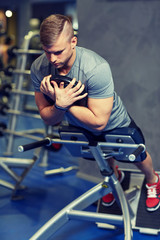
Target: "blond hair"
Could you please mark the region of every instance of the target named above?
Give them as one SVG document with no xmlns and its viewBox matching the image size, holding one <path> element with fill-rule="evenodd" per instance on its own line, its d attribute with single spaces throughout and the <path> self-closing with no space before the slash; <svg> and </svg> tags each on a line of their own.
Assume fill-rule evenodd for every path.
<svg viewBox="0 0 160 240">
<path fill-rule="evenodd" d="M 68 39 L 69 41 L 74 35 L 74 31 L 72 25 L 72 24 L 69 18 L 63 15 L 59 14 L 53 14 L 55 15 L 51 15 L 45 19 L 43 21 L 40 27 L 40 40 L 42 44 L 43 45 L 47 47 L 51 47 L 56 41 L 62 32 L 65 32 Z"/>
</svg>

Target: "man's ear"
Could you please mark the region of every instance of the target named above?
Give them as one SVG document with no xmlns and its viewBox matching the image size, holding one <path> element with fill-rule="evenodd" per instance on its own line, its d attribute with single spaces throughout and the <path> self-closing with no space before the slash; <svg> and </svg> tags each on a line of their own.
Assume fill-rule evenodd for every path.
<svg viewBox="0 0 160 240">
<path fill-rule="evenodd" d="M 77 37 L 75 36 L 73 36 L 71 40 L 71 47 L 74 49 L 77 44 Z"/>
</svg>

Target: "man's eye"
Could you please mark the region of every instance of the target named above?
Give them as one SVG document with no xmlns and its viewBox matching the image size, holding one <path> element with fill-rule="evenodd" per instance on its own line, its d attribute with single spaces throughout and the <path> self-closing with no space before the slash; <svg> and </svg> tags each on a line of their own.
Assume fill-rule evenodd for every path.
<svg viewBox="0 0 160 240">
<path fill-rule="evenodd" d="M 54 53 L 56 55 L 60 55 L 62 52 L 63 51 L 59 51 Z"/>
<path fill-rule="evenodd" d="M 46 54 L 50 54 L 59 55 L 64 51 L 62 50 L 63 51 L 51 52 L 45 51 Z"/>
</svg>

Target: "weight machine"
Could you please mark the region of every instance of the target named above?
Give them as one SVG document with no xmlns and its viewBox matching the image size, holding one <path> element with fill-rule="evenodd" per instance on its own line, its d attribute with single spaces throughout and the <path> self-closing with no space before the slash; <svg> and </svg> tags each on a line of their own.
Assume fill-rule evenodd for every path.
<svg viewBox="0 0 160 240">
<path fill-rule="evenodd" d="M 27 70 L 28 60 L 28 56 L 33 56 L 42 54 L 44 52 L 41 50 L 37 50 L 29 49 L 31 41 L 36 37 L 39 36 L 39 32 L 30 32 L 24 37 L 23 45 L 22 43 L 22 49 L 12 48 L 12 53 L 17 57 L 16 66 L 10 73 L 10 77 L 12 77 L 11 83 L 2 85 L 0 90 L 2 94 L 6 95 L 10 97 L 9 105 L 2 103 L 0 105 L 0 112 L 3 116 L 7 116 L 7 120 L 8 124 L 1 122 L 0 125 L 0 136 L 5 136 L 7 140 L 6 151 L 2 154 L 6 157 L 0 157 L 0 167 L 10 176 L 13 181 L 7 181 L 0 178 L 0 185 L 4 187 L 8 188 L 12 190 L 12 199 L 20 199 L 16 194 L 17 190 L 24 188 L 21 184 L 23 180 L 33 166 L 36 160 L 38 159 L 40 152 L 39 150 L 34 153 L 32 159 L 10 158 L 13 154 L 13 149 L 14 145 L 15 137 L 19 137 L 28 138 L 37 141 L 42 139 L 46 133 L 45 132 L 44 128 L 38 128 L 34 129 L 24 130 L 17 131 L 17 122 L 19 116 L 24 116 L 29 118 L 38 119 L 41 121 L 41 119 L 38 113 L 25 112 L 22 105 L 23 99 L 22 97 L 27 97 L 29 96 L 34 97 L 34 92 L 25 89 L 26 76 L 28 77 L 30 74 L 30 70 Z M 15 171 L 18 167 L 20 174 Z"/>
<path fill-rule="evenodd" d="M 117 227 L 124 227 L 124 240 L 132 240 L 132 227 L 131 223 L 134 216 L 133 211 L 130 206 L 128 197 L 131 196 L 131 191 L 125 194 L 113 171 L 110 167 L 107 160 L 113 157 L 119 161 L 131 162 L 140 161 L 139 155 L 145 150 L 145 146 L 140 143 L 136 145 L 135 140 L 136 130 L 131 128 L 125 128 L 107 132 L 100 135 L 101 136 L 96 136 L 86 130 L 77 128 L 70 126 L 59 126 L 59 139 L 46 138 L 40 141 L 34 142 L 30 144 L 19 146 L 17 151 L 22 152 L 39 147 L 47 145 L 48 146 L 53 143 L 58 143 L 65 144 L 65 146 L 74 145 L 74 153 L 76 147 L 76 156 L 80 156 L 89 159 L 94 159 L 96 162 L 104 179 L 105 180 L 91 189 L 75 200 L 58 213 L 52 218 L 33 235 L 29 240 L 39 240 L 41 239 L 46 240 L 60 228 L 70 220 L 81 220 L 99 223 L 106 223 L 110 225 L 114 225 Z M 85 211 L 86 208 L 100 199 L 111 191 L 112 191 L 117 203 L 122 211 L 122 215 L 116 215 Z M 136 186 L 133 190 L 135 195 L 139 190 Z"/>
<path fill-rule="evenodd" d="M 18 191 L 21 190 L 25 189 L 26 187 L 22 185 L 21 184 L 24 179 L 35 163 L 38 158 L 39 154 L 39 150 L 35 152 L 32 158 L 33 159 L 15 158 L 9 158 L 0 157 L 0 167 L 10 176 L 13 181 L 8 180 L 0 179 L 0 185 L 11 190 L 12 190 L 11 199 L 12 200 L 19 200 L 23 198 L 23 197 L 17 194 Z M 21 169 L 19 174 L 18 172 L 14 170 L 17 169 Z M 13 182 L 14 180 L 14 184 Z"/>
<path fill-rule="evenodd" d="M 26 112 L 21 110 L 22 106 L 22 96 L 33 96 L 34 98 L 34 92 L 24 90 L 25 77 L 30 75 L 30 70 L 27 70 L 28 58 L 29 55 L 39 55 L 43 53 L 43 51 L 41 50 L 35 50 L 29 49 L 30 44 L 34 37 L 40 36 L 38 32 L 29 32 L 24 38 L 23 44 L 21 49 L 14 49 L 13 47 L 13 53 L 17 56 L 17 60 L 16 67 L 12 72 L 13 77 L 13 81 L 12 85 L 14 86 L 10 92 L 12 96 L 12 100 L 10 104 L 9 109 L 4 109 L 4 114 L 8 114 L 9 116 L 9 120 L 8 127 L 9 128 L 4 131 L 7 133 L 8 139 L 6 152 L 3 154 L 10 157 L 13 153 L 13 146 L 14 138 L 15 136 L 19 136 L 28 137 L 26 138 L 34 139 L 34 135 L 33 138 L 32 138 L 32 134 L 37 134 L 39 133 L 44 135 L 44 131 L 37 129 L 25 131 L 19 131 L 21 132 L 16 131 L 17 123 L 17 116 L 22 116 L 35 118 L 40 119 L 40 118 L 39 114 L 34 114 Z"/>
</svg>

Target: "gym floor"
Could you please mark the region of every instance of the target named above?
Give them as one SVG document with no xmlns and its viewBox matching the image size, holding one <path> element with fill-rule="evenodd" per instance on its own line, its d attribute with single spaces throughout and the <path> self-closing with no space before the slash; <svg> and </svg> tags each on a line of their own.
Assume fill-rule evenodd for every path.
<svg viewBox="0 0 160 240">
<path fill-rule="evenodd" d="M 23 197 L 21 200 L 11 200 L 11 196 L 12 190 L 0 186 L 0 213 L 1 217 L 0 230 L 0 240 L 9 240 L 13 239 L 20 240 L 27 240 L 47 221 L 55 214 L 72 201 L 87 190 L 91 188 L 94 184 L 83 179 L 77 177 L 76 170 L 67 173 L 56 175 L 45 176 L 43 171 L 50 169 L 70 166 L 74 165 L 78 166 L 78 159 L 73 158 L 63 145 L 60 150 L 56 152 L 52 151 L 48 151 L 48 166 L 42 166 L 42 153 L 31 170 L 25 178 L 23 183 L 27 188 L 18 192 L 19 195 Z M 120 240 L 124 239 L 123 230 L 109 230 L 98 228 L 96 224 L 91 222 L 74 221 L 70 221 L 53 236 L 48 239 L 61 240 L 76 240 L 80 239 L 87 240 L 100 240 L 105 239 Z M 19 117 L 17 123 L 17 131 L 35 128 L 44 128 L 42 121 L 38 119 Z M 28 143 L 34 141 L 21 137 L 15 137 L 13 149 L 13 158 L 32 158 L 35 151 L 31 150 L 20 154 L 17 149 L 19 145 Z M 142 234 L 134 230 L 133 233 L 133 240 L 141 240 L 160 239 L 160 236 Z M 6 138 L 1 136 L 0 143 L 0 155 L 2 156 L 6 149 Z M 1 179 L 4 179 L 10 182 L 10 177 L 4 170 L 0 168 Z M 92 205 L 88 210 L 96 211 L 96 205 Z"/>
</svg>

